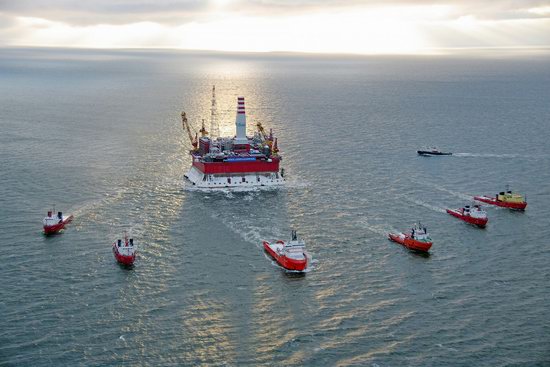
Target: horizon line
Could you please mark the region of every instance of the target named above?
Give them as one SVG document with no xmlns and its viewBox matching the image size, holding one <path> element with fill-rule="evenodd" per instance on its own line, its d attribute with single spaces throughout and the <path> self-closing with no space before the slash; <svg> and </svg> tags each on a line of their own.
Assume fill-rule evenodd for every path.
<svg viewBox="0 0 550 367">
<path fill-rule="evenodd" d="M 426 48 L 419 52 L 380 52 L 364 53 L 342 52 L 321 52 L 286 50 L 252 51 L 223 50 L 209 49 L 191 49 L 176 47 L 138 47 L 130 46 L 108 47 L 91 47 L 71 46 L 49 45 L 7 45 L 0 45 L 0 48 L 9 49 L 25 48 L 46 49 L 90 50 L 120 51 L 138 50 L 191 52 L 194 53 L 215 53 L 260 55 L 281 54 L 309 56 L 352 56 L 356 57 L 367 56 L 446 56 L 463 54 L 467 52 L 488 52 L 507 51 L 511 52 L 518 51 L 546 51 L 550 52 L 550 45 L 522 46 L 475 46 L 453 47 L 440 47 Z"/>
</svg>

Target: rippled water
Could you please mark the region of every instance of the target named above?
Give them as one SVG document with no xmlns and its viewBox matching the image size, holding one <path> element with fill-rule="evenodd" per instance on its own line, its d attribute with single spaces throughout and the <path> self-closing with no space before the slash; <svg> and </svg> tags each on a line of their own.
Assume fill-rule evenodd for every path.
<svg viewBox="0 0 550 367">
<path fill-rule="evenodd" d="M 3 49 L 0 58 L 0 154 L 1 256 L 0 267 L 0 365 L 362 365 L 376 366 L 479 365 L 502 366 L 550 364 L 550 274 L 549 269 L 550 163 L 549 124 L 550 108 L 550 57 L 544 54 L 518 57 L 338 57 L 196 53 L 188 52 Z M 190 164 L 179 115 L 183 108 L 196 126 L 208 114 L 210 85 L 216 84 L 223 132 L 233 134 L 235 96 L 245 95 L 249 122 L 259 120 L 278 135 L 289 183 L 283 190 L 201 192 L 183 185 L 183 174 Z M 468 204 L 472 194 L 494 194 L 507 184 L 529 196 L 526 213 L 488 207 L 489 225 L 483 231 L 446 215 L 443 209 Z M 314 263 L 306 276 L 284 273 L 261 251 L 260 240 L 286 238 L 294 227 L 306 241 Z M 429 257 L 417 256 L 386 240 L 387 231 L 407 229 L 417 219 L 427 225 L 435 242 Z M 116 265 L 109 244 L 127 229 L 142 249 L 136 265 L 131 271 Z M 75 213 L 75 221 L 64 234 L 46 238 L 41 233 L 41 219 L 55 203 L 56 210 Z M 417 157 L 415 150 L 428 143 L 458 153 L 451 157 Z"/>
</svg>

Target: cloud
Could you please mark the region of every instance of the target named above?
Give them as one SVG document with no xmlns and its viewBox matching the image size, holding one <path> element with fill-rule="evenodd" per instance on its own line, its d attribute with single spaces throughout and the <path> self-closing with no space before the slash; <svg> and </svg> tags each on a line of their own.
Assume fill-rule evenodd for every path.
<svg viewBox="0 0 550 367">
<path fill-rule="evenodd" d="M 155 1 L 107 0 L 84 1 L 68 0 L 31 0 L 5 1 L 0 0 L 0 13 L 8 14 L 15 17 L 20 16 L 46 19 L 73 25 L 116 24 L 125 24 L 146 21 L 161 23 L 176 23 L 189 22 L 208 11 L 209 7 L 207 2 L 196 0 L 179 1 L 159 0 Z"/>
<path fill-rule="evenodd" d="M 451 0 L 444 2 L 438 2 L 427 0 L 271 0 L 211 0 L 207 1 L 195 0 L 95 0 L 88 1 L 76 0 L 0 0 L 0 12 L 13 17 L 20 16 L 39 18 L 62 22 L 73 25 L 114 24 L 124 24 L 142 22 L 154 22 L 164 24 L 180 24 L 208 19 L 212 12 L 222 9 L 227 13 L 238 14 L 242 16 L 283 16 L 302 15 L 313 12 L 332 11 L 357 8 L 375 8 L 398 6 L 427 6 L 442 5 L 454 8 L 456 12 L 452 16 L 457 17 L 471 15 L 487 20 L 497 20 L 550 17 L 550 13 L 542 10 L 550 7 L 550 1 L 544 2 L 536 0 L 516 0 L 485 2 L 474 0 Z M 538 12 L 531 9 L 541 9 Z"/>
<path fill-rule="evenodd" d="M 16 19 L 10 16 L 0 14 L 0 45 L 5 44 L 9 44 L 10 40 L 14 39 L 17 35 L 18 28 Z"/>
<path fill-rule="evenodd" d="M 26 0 L 12 1 L 0 0 L 0 45 L 66 46 L 83 47 L 160 47 L 244 51 L 289 51 L 367 53 L 421 53 L 432 48 L 550 46 L 550 2 L 532 0 L 518 1 L 513 0 L 483 3 L 476 0 L 450 0 L 445 3 L 423 0 L 295 0 L 212 0 L 208 1 L 190 0 L 185 1 L 165 0 L 99 0 L 93 1 L 59 0 Z"/>
</svg>

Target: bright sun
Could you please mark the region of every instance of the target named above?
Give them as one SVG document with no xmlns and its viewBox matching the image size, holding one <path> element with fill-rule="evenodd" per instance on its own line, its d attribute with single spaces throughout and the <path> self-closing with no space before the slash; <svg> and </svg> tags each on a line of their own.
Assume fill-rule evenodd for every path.
<svg viewBox="0 0 550 367">
<path fill-rule="evenodd" d="M 419 15 L 429 19 L 440 15 L 447 10 L 443 7 L 431 6 L 433 7 L 397 7 L 372 10 L 358 10 L 327 13 L 320 12 L 312 14 L 274 18 L 262 17 L 216 16 L 206 22 L 197 22 L 186 26 L 180 45 L 184 48 L 199 49 L 212 48 L 217 50 L 238 51 L 290 51 L 344 53 L 416 53 L 431 46 L 415 23 Z M 193 34 L 191 38 L 185 36 Z"/>
</svg>

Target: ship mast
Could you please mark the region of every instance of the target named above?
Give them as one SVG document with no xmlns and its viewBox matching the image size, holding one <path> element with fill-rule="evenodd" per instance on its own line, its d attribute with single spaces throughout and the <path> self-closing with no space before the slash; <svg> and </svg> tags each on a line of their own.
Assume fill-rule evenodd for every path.
<svg viewBox="0 0 550 367">
<path fill-rule="evenodd" d="M 210 136 L 212 140 L 219 136 L 219 127 L 217 119 L 216 97 L 215 96 L 215 84 L 212 89 L 212 99 L 211 103 L 212 103 L 211 107 Z"/>
</svg>

